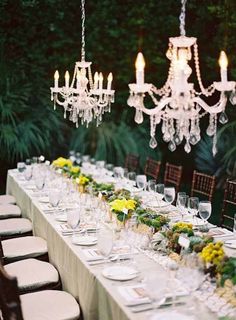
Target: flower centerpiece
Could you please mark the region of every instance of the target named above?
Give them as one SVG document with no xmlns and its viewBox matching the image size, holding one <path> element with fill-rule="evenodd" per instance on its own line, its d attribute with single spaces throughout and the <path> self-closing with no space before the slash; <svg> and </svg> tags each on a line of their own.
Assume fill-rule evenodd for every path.
<svg viewBox="0 0 236 320">
<path fill-rule="evenodd" d="M 120 199 L 119 198 L 109 202 L 109 203 L 111 210 L 116 214 L 118 221 L 123 222 L 127 221 L 132 215 L 132 212 L 136 209 L 137 203 L 134 199 L 124 199 L 126 198 Z"/>
<path fill-rule="evenodd" d="M 81 174 L 80 173 L 79 177 L 76 178 L 75 181 L 78 186 L 79 186 L 79 190 L 80 192 L 84 192 L 85 191 L 85 187 L 88 185 L 91 180 L 92 179 L 88 176 Z"/>
<path fill-rule="evenodd" d="M 202 259 L 205 265 L 206 270 L 212 277 L 216 275 L 220 270 L 223 261 L 225 257 L 225 253 L 223 249 L 223 242 L 220 241 L 215 243 L 212 242 L 205 246 L 201 252 L 200 251 L 199 255 Z"/>
<path fill-rule="evenodd" d="M 169 218 L 163 215 L 157 214 L 156 213 L 154 210 L 142 208 L 143 207 L 139 207 L 136 211 L 138 223 L 144 224 L 148 226 L 148 227 L 152 227 L 154 230 L 154 232 L 156 232 L 160 231 L 162 227 L 167 225 L 170 220 Z"/>
<path fill-rule="evenodd" d="M 80 171 L 81 171 L 79 166 L 71 166 L 68 171 L 69 178 L 70 177 L 74 179 L 78 178 L 80 175 Z"/>
<path fill-rule="evenodd" d="M 185 234 L 185 236 L 190 237 L 194 235 L 192 223 L 179 222 L 173 225 L 170 230 L 168 230 L 162 234 L 168 239 L 167 245 L 168 249 L 176 253 L 180 253 L 181 248 L 178 242 L 180 234 Z"/>
<path fill-rule="evenodd" d="M 70 169 L 72 166 L 72 161 L 70 159 L 62 158 L 64 157 L 60 157 L 58 158 L 52 162 L 52 166 L 57 169 L 64 173 L 67 173 Z"/>
</svg>

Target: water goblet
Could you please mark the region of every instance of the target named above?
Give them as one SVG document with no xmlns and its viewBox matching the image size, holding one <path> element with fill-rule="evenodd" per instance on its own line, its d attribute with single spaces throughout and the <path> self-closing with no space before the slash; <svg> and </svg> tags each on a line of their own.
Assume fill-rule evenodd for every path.
<svg viewBox="0 0 236 320">
<path fill-rule="evenodd" d="M 26 168 L 26 167 L 24 162 L 18 162 L 17 164 L 17 168 L 19 173 L 23 173 Z"/>
<path fill-rule="evenodd" d="M 50 189 L 49 192 L 49 203 L 50 203 L 52 207 L 57 207 L 60 201 L 61 197 L 61 191 L 58 189 Z"/>
<path fill-rule="evenodd" d="M 172 204 L 175 198 L 175 188 L 173 187 L 165 187 L 164 190 L 164 197 L 165 201 L 169 204 Z"/>
<path fill-rule="evenodd" d="M 212 210 L 212 206 L 210 201 L 200 201 L 199 204 L 199 214 L 200 218 L 204 221 L 204 226 L 201 231 L 206 232 L 208 231 L 207 224 L 207 220 L 210 218 Z"/>
<path fill-rule="evenodd" d="M 186 209 L 188 202 L 188 197 L 185 192 L 179 192 L 177 196 L 177 198 L 176 205 L 180 212 L 182 219 L 182 221 L 185 213 L 186 213 Z"/>
<path fill-rule="evenodd" d="M 33 171 L 32 170 L 32 166 L 27 166 L 24 171 L 24 176 L 27 181 L 31 180 Z"/>
<path fill-rule="evenodd" d="M 197 197 L 189 197 L 188 202 L 188 210 L 191 215 L 192 215 L 194 220 L 195 220 L 199 209 L 199 198 Z"/>
<path fill-rule="evenodd" d="M 128 175 L 127 175 L 129 182 L 130 185 L 134 187 L 136 184 L 136 172 L 128 172 Z"/>
<path fill-rule="evenodd" d="M 67 210 L 67 222 L 70 227 L 71 227 L 73 231 L 72 240 L 73 241 L 75 237 L 75 231 L 78 226 L 80 222 L 80 213 L 79 208 L 75 208 Z"/>
<path fill-rule="evenodd" d="M 154 179 L 152 179 L 148 181 L 147 186 L 148 191 L 154 193 L 156 189 L 156 180 Z"/>
<path fill-rule="evenodd" d="M 149 297 L 153 304 L 154 308 L 159 306 L 161 303 L 165 301 L 165 297 L 167 290 L 168 281 L 168 277 L 164 276 L 161 274 L 159 274 L 152 270 L 151 270 L 145 278 L 146 285 Z"/>
<path fill-rule="evenodd" d="M 102 255 L 106 258 L 108 258 L 111 253 L 113 246 L 113 231 L 109 228 L 104 226 L 104 227 L 99 230 L 98 235 L 98 243 L 97 241 L 98 248 Z"/>
<path fill-rule="evenodd" d="M 136 178 L 137 187 L 142 190 L 145 190 L 147 182 L 147 178 L 146 175 L 137 175 Z"/>
</svg>

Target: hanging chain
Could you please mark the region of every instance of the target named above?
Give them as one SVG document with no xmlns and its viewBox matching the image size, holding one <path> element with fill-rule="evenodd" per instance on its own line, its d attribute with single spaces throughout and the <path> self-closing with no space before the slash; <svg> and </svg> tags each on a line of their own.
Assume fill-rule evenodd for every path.
<svg viewBox="0 0 236 320">
<path fill-rule="evenodd" d="M 179 15 L 180 25 L 180 34 L 181 36 L 185 36 L 186 35 L 185 26 L 185 20 L 186 4 L 187 0 L 181 0 L 182 5 L 181 12 L 180 17 Z"/>
<path fill-rule="evenodd" d="M 82 45 L 81 50 L 81 61 L 85 61 L 85 0 L 81 0 L 81 47 Z"/>
</svg>

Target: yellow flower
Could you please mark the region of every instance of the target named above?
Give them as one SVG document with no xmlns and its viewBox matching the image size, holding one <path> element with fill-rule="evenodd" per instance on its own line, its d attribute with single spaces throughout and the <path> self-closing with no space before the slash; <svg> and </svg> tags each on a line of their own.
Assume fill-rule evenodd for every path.
<svg viewBox="0 0 236 320">
<path fill-rule="evenodd" d="M 75 179 L 77 180 L 75 180 L 77 184 L 82 185 L 86 185 L 89 181 L 90 180 L 86 177 L 82 175 L 79 177 Z"/>
<path fill-rule="evenodd" d="M 70 173 L 75 174 L 80 172 L 80 167 L 76 166 L 78 167 L 75 166 L 72 166 L 70 169 Z"/>
<path fill-rule="evenodd" d="M 219 265 L 224 258 L 225 254 L 223 248 L 222 249 L 223 244 L 222 242 L 219 242 L 215 243 L 210 243 L 205 247 L 203 249 L 201 253 L 200 252 L 200 257 L 202 258 L 204 262 L 213 264 L 214 265 Z"/>
<path fill-rule="evenodd" d="M 134 210 L 136 206 L 136 201 L 132 199 L 127 200 L 125 199 L 117 199 L 109 203 L 110 206 L 112 210 L 117 211 L 121 211 L 121 213 L 124 209 L 129 210 Z"/>
<path fill-rule="evenodd" d="M 66 166 L 71 167 L 72 165 L 72 161 L 70 159 L 66 159 L 62 157 L 59 157 L 59 158 L 53 161 L 52 165 L 55 167 L 62 168 Z"/>
</svg>

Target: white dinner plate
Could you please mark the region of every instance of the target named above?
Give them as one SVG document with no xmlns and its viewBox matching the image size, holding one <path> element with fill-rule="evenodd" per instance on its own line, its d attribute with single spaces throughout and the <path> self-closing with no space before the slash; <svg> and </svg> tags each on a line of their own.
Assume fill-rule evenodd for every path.
<svg viewBox="0 0 236 320">
<path fill-rule="evenodd" d="M 138 275 L 138 271 L 131 267 L 125 266 L 111 266 L 113 267 L 108 267 L 103 270 L 102 273 L 103 276 L 109 279 L 114 280 L 122 281 L 134 279 Z"/>
<path fill-rule="evenodd" d="M 49 198 L 50 197 L 47 196 L 39 198 L 38 202 L 39 201 L 41 203 L 49 203 Z"/>
<path fill-rule="evenodd" d="M 177 311 L 168 311 L 166 312 L 157 312 L 159 313 L 154 315 L 149 319 L 152 320 L 195 320 L 195 317 L 190 315 L 187 315 Z"/>
<path fill-rule="evenodd" d="M 159 201 L 159 202 L 155 200 L 156 201 L 151 200 L 153 201 L 149 201 L 145 203 L 150 207 L 157 208 L 162 208 L 170 206 L 170 204 L 164 201 Z"/>
<path fill-rule="evenodd" d="M 97 238 L 92 236 L 78 236 L 74 235 L 76 236 L 72 237 L 72 243 L 76 245 L 87 246 L 91 246 L 96 244 L 97 242 Z"/>
<path fill-rule="evenodd" d="M 236 240 L 227 240 L 226 242 L 225 240 L 224 246 L 228 248 L 235 249 L 236 249 Z"/>
<path fill-rule="evenodd" d="M 67 215 L 65 214 L 60 214 L 56 216 L 55 219 L 56 221 L 63 222 L 67 222 Z"/>
</svg>

